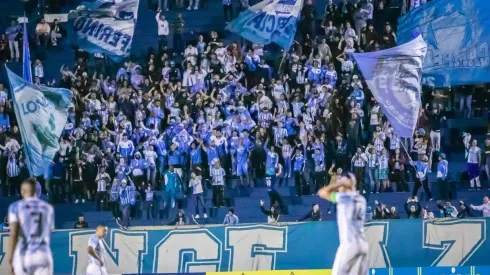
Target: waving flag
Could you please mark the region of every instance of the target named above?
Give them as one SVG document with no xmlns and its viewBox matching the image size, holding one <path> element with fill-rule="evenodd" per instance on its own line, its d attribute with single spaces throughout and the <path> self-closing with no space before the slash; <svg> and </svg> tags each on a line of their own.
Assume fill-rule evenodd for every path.
<svg viewBox="0 0 490 275">
<path fill-rule="evenodd" d="M 403 45 L 393 48 L 376 52 L 353 54 L 354 57 L 371 91 L 383 110 L 394 130 L 402 137 L 412 137 L 417 122 L 421 99 L 420 100 L 421 90 L 422 64 L 427 50 L 427 45 L 420 35 L 417 38 Z"/>
<path fill-rule="evenodd" d="M 296 33 L 296 28 L 297 22 L 300 16 L 300 12 L 303 6 L 303 0 L 264 0 L 243 12 L 235 19 L 226 26 L 226 30 L 233 32 L 254 43 L 259 44 L 268 44 L 274 42 L 285 49 L 289 49 L 292 43 Z"/>
<path fill-rule="evenodd" d="M 33 82 L 32 77 L 32 72 L 30 55 L 30 51 L 28 37 L 27 29 L 26 24 L 26 20 L 24 20 L 23 27 L 23 77 L 27 82 L 31 83 Z"/>
<path fill-rule="evenodd" d="M 51 162 L 59 147 L 58 141 L 67 119 L 67 112 L 72 100 L 72 93 L 70 90 L 58 88 L 50 88 L 33 84 L 23 79 L 11 71 L 6 67 L 7 72 L 11 87 L 15 113 L 17 118 L 22 137 L 29 172 L 31 176 L 36 176 L 44 174 L 46 168 Z"/>
<path fill-rule="evenodd" d="M 92 2 L 84 2 L 74 11 L 70 12 L 68 18 L 69 22 L 68 35 L 71 43 L 78 46 L 84 50 L 91 53 L 103 53 L 118 63 L 125 57 L 129 55 L 136 23 L 138 10 L 139 0 L 121 0 L 116 2 L 104 0 L 97 0 Z"/>
<path fill-rule="evenodd" d="M 397 36 L 400 43 L 410 42 L 413 33 L 420 33 L 428 45 L 427 55 L 424 61 L 422 84 L 437 87 L 444 87 L 488 82 L 490 78 L 490 53 L 489 49 L 490 43 L 490 6 L 488 0 L 439 0 L 429 2 L 414 9 L 399 19 Z"/>
</svg>

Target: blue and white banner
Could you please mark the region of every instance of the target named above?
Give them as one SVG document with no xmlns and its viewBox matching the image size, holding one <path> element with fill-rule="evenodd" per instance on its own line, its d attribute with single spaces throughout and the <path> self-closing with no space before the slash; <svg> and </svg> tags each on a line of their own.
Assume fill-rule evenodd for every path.
<svg viewBox="0 0 490 275">
<path fill-rule="evenodd" d="M 22 137 L 24 150 L 26 157 L 28 169 L 31 176 L 43 175 L 47 166 L 49 166 L 59 147 L 58 141 L 67 119 L 67 112 L 72 100 L 72 93 L 70 90 L 58 88 L 50 88 L 43 86 L 39 86 L 28 82 L 15 74 L 6 67 L 7 72 L 10 83 L 15 112 Z"/>
<path fill-rule="evenodd" d="M 490 77 L 489 49 L 490 37 L 490 6 L 488 0 L 439 0 L 429 2 L 413 10 L 399 19 L 398 32 L 398 43 L 404 43 L 412 39 L 414 34 L 421 34 L 428 45 L 428 49 L 423 68 L 423 84 L 436 87 L 442 87 L 487 82 Z"/>
<path fill-rule="evenodd" d="M 33 82 L 32 75 L 31 61 L 30 54 L 29 42 L 26 24 L 24 20 L 23 27 L 23 77 L 26 81 L 31 83 Z"/>
<path fill-rule="evenodd" d="M 412 137 L 417 122 L 421 99 L 420 100 L 421 90 L 422 64 L 427 50 L 427 45 L 420 35 L 417 38 L 403 45 L 390 49 L 374 52 L 354 54 L 353 55 L 372 93 L 384 112 L 393 128 L 401 137 Z"/>
<path fill-rule="evenodd" d="M 205 272 L 327 269 L 332 267 L 339 241 L 337 223 L 332 221 L 293 224 L 280 226 L 266 224 L 227 226 L 215 226 L 208 228 L 178 227 L 136 227 L 129 231 L 110 229 L 104 243 L 106 248 L 105 264 L 108 274 L 121 274 L 198 273 Z M 447 220 L 432 221 L 416 219 L 372 221 L 366 224 L 365 230 L 366 238 L 369 244 L 369 267 L 378 269 L 373 274 L 427 275 L 431 274 L 446 275 L 489 275 L 487 268 L 476 273 L 459 273 L 469 270 L 471 266 L 484 266 L 489 264 L 490 244 L 486 237 L 490 230 L 486 225 L 487 219 Z M 87 248 L 88 240 L 95 230 L 64 230 L 53 232 L 51 239 L 51 249 L 54 256 L 54 274 L 85 275 L 88 259 Z M 8 234 L 0 234 L 0 274 L 8 274 Z M 427 272 L 419 273 L 417 267 L 427 267 L 445 269 L 440 273 Z M 395 272 L 383 273 L 388 268 L 396 268 Z M 450 273 L 452 268 L 443 267 L 455 267 L 456 273 Z M 407 272 L 402 272 L 402 268 L 406 268 Z"/>
<path fill-rule="evenodd" d="M 226 26 L 226 30 L 233 32 L 254 43 L 259 44 L 269 44 L 273 42 L 285 49 L 289 49 L 294 39 L 296 32 L 298 19 L 300 18 L 300 13 L 303 6 L 303 0 L 264 0 L 244 11 L 239 16 Z"/>
<path fill-rule="evenodd" d="M 69 17 L 69 25 L 68 32 L 71 43 L 91 53 L 101 53 L 106 55 L 117 62 L 121 61 L 123 58 L 129 55 L 136 23 L 138 10 L 139 0 L 99 0 L 92 2 L 84 2 L 74 11 L 70 12 Z"/>
</svg>

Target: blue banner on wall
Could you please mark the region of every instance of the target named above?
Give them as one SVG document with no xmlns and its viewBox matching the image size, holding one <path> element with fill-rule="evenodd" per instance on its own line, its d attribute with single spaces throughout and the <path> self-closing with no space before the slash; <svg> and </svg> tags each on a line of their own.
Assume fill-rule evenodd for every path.
<svg viewBox="0 0 490 275">
<path fill-rule="evenodd" d="M 97 0 L 93 2 L 84 2 L 74 11 L 70 12 L 69 17 L 69 25 L 68 32 L 71 43 L 90 53 L 101 53 L 106 55 L 117 62 L 121 61 L 123 58 L 129 55 L 136 23 L 138 11 L 139 0 L 121 0 L 116 2 L 104 0 Z"/>
<path fill-rule="evenodd" d="M 439 0 L 430 2 L 414 9 L 409 13 L 399 19 L 398 32 L 398 43 L 402 44 L 408 42 L 416 35 L 420 33 L 428 45 L 428 51 L 424 61 L 423 74 L 423 84 L 438 87 L 442 87 L 487 82 L 490 77 L 489 51 L 490 35 L 490 6 L 487 0 Z"/>
<path fill-rule="evenodd" d="M 111 229 L 106 239 L 107 247 L 106 266 L 109 274 L 169 273 L 227 271 L 326 269 L 331 268 L 338 245 L 337 226 L 336 222 L 316 222 L 318 223 L 295 224 L 285 226 L 255 225 L 224 227 L 177 229 L 172 230 L 162 229 L 122 231 L 118 229 Z M 490 255 L 490 243 L 485 239 L 488 232 L 485 219 L 473 219 L 435 222 L 416 220 L 378 221 L 366 224 L 366 233 L 370 248 L 370 266 L 374 268 L 406 267 L 413 271 L 419 266 L 428 267 L 488 266 L 488 255 Z M 55 273 L 84 275 L 87 264 L 87 243 L 94 230 L 70 230 L 54 232 L 51 244 L 54 256 Z M 0 237 L 0 274 L 7 274 L 8 270 L 6 250 L 8 245 L 8 235 L 3 233 Z M 406 275 L 417 275 L 413 272 Z"/>
</svg>

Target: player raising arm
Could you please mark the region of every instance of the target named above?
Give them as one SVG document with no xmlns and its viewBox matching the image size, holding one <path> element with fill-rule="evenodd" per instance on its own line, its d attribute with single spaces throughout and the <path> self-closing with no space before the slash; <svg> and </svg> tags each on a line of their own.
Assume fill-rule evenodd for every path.
<svg viewBox="0 0 490 275">
<path fill-rule="evenodd" d="M 365 238 L 364 231 L 364 227 L 366 208 L 366 199 L 356 191 L 356 183 L 355 176 L 351 173 L 340 177 L 336 182 L 321 189 L 317 194 L 322 198 L 337 203 L 337 220 L 339 235 L 339 245 L 332 270 L 332 275 L 367 275 L 369 271 L 368 264 L 368 244 Z"/>
<path fill-rule="evenodd" d="M 104 225 L 98 225 L 95 234 L 91 236 L 88 242 L 88 246 L 87 250 L 88 254 L 88 264 L 86 272 L 87 275 L 107 275 L 107 272 L 105 264 L 105 247 L 103 241 L 102 241 L 105 237 L 107 233 L 108 228 Z"/>
<path fill-rule="evenodd" d="M 36 193 L 36 189 L 37 183 L 35 178 L 29 178 L 22 183 L 21 188 L 22 199 L 14 203 L 9 207 L 8 216 L 10 227 L 9 263 L 10 267 L 10 271 L 12 275 L 53 275 L 53 260 L 50 245 L 51 234 L 54 229 L 54 211 L 52 206 L 46 202 L 37 198 Z"/>
</svg>

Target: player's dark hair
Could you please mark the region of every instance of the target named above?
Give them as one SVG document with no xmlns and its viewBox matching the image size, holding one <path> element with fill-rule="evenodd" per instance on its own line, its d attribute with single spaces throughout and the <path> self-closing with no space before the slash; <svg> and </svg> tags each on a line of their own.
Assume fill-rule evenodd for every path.
<svg viewBox="0 0 490 275">
<path fill-rule="evenodd" d="M 37 187 L 37 182 L 36 178 L 32 177 L 25 179 L 23 183 L 24 184 L 29 184 L 32 189 L 32 194 L 35 194 L 37 190 L 36 191 Z"/>
</svg>

